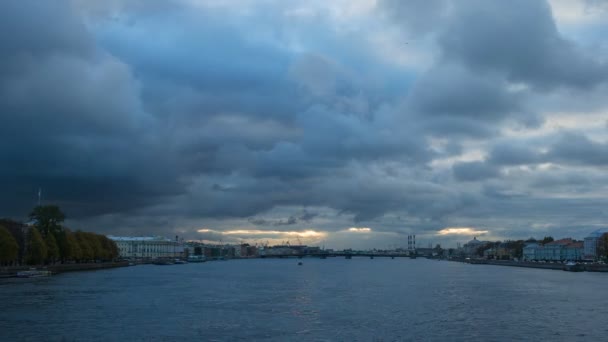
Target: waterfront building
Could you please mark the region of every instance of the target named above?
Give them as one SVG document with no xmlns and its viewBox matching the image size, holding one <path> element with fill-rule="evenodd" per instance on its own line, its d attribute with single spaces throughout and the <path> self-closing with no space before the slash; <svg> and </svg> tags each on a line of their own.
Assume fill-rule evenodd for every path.
<svg viewBox="0 0 608 342">
<path fill-rule="evenodd" d="M 543 246 L 541 256 L 542 254 L 541 260 L 547 260 L 554 261 L 563 260 L 562 255 L 563 250 L 568 244 L 572 243 L 572 239 L 568 238 L 557 240 L 547 243 Z"/>
<path fill-rule="evenodd" d="M 512 251 L 509 247 L 507 243 L 501 243 L 496 246 L 491 248 L 484 251 L 484 257 L 493 259 L 506 260 L 511 259 L 512 257 Z"/>
<path fill-rule="evenodd" d="M 539 245 L 535 243 L 527 244 L 523 249 L 523 260 L 565 261 L 566 260 L 582 260 L 584 253 L 584 244 L 580 241 L 573 241 L 570 237 L 547 243 L 544 245 Z"/>
<path fill-rule="evenodd" d="M 598 245 L 600 240 L 604 234 L 608 233 L 608 228 L 603 228 L 594 231 L 587 236 L 584 240 L 584 259 L 595 260 L 599 257 L 598 250 Z"/>
<path fill-rule="evenodd" d="M 322 251 L 320 247 L 311 247 L 304 245 L 291 245 L 279 245 L 266 247 L 258 249 L 252 250 L 256 255 L 265 256 L 288 255 L 316 254 L 320 254 Z"/>
<path fill-rule="evenodd" d="M 257 256 L 257 248 L 256 246 L 252 246 L 246 243 L 242 244 L 235 247 L 235 257 L 240 258 L 244 258 L 253 257 Z"/>
<path fill-rule="evenodd" d="M 563 250 L 562 259 L 560 260 L 580 260 L 584 259 L 584 243 L 581 241 L 577 241 L 569 244 L 565 246 Z"/>
<path fill-rule="evenodd" d="M 417 249 L 416 247 L 416 254 L 417 256 L 426 257 L 431 257 L 433 252 L 433 249 L 431 248 L 418 247 Z"/>
<path fill-rule="evenodd" d="M 474 237 L 474 239 L 470 241 L 463 246 L 465 254 L 468 256 L 472 256 L 476 255 L 477 251 L 477 249 L 481 246 L 485 244 L 485 242 L 480 241 L 475 238 L 477 237 Z"/>
<path fill-rule="evenodd" d="M 184 248 L 182 244 L 177 241 L 159 236 L 131 237 L 122 237 L 109 235 L 108 238 L 115 242 L 119 250 L 119 254 L 121 258 L 179 258 L 184 256 Z"/>
<path fill-rule="evenodd" d="M 297 250 L 288 245 L 276 245 L 278 246 L 273 246 L 267 247 L 260 251 L 260 255 L 270 256 L 279 255 L 294 255 L 298 254 L 299 250 Z"/>
<path fill-rule="evenodd" d="M 539 244 L 534 242 L 535 243 L 530 243 L 526 244 L 523 248 L 523 253 L 522 258 L 527 261 L 534 260 L 539 260 L 536 256 L 536 252 L 539 247 L 541 247 Z"/>
</svg>

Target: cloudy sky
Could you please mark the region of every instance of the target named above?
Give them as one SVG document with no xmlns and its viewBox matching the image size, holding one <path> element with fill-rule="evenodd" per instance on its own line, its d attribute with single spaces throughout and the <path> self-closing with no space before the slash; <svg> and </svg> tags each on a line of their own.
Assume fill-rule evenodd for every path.
<svg viewBox="0 0 608 342">
<path fill-rule="evenodd" d="M 406 245 L 408 234 L 416 233 L 420 244 L 465 242 L 478 234 L 483 240 L 553 236 L 580 238 L 608 222 L 608 4 L 603 1 L 368 0 L 302 1 L 264 0 L 64 0 L 35 1 L 3 0 L 0 9 L 0 216 L 24 219 L 36 203 L 38 188 L 42 188 L 44 204 L 59 204 L 69 217 L 69 227 L 118 235 L 177 234 L 185 238 L 227 242 L 302 242 L 336 248 L 383 248 Z"/>
</svg>

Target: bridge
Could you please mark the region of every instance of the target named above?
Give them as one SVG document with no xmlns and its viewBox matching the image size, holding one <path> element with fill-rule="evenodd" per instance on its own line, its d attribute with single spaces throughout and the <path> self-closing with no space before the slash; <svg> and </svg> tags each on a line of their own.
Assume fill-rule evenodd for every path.
<svg viewBox="0 0 608 342">
<path fill-rule="evenodd" d="M 367 257 L 372 259 L 376 257 L 383 258 L 389 257 L 394 259 L 398 257 L 401 258 L 416 258 L 417 254 L 409 252 L 390 253 L 372 252 L 328 252 L 326 253 L 302 253 L 284 254 L 280 254 L 260 255 L 260 258 L 304 258 L 304 257 L 321 258 L 322 259 L 330 257 L 344 257 L 350 259 L 353 257 Z"/>
</svg>

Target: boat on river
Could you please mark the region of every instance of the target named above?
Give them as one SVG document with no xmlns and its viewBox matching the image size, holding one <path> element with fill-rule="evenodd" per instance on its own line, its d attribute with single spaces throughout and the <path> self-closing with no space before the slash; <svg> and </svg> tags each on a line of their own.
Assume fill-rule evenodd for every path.
<svg viewBox="0 0 608 342">
<path fill-rule="evenodd" d="M 175 263 L 171 260 L 167 259 L 158 259 L 152 262 L 154 263 L 152 264 L 157 265 L 172 265 Z"/>
<path fill-rule="evenodd" d="M 205 262 L 206 260 L 205 256 L 201 256 L 195 255 L 196 256 L 192 256 L 188 257 L 188 262 L 191 263 L 198 263 Z"/>
<path fill-rule="evenodd" d="M 565 264 L 564 265 L 563 270 L 565 271 L 576 272 L 580 272 L 584 271 L 584 268 L 582 264 L 579 264 L 572 261 L 570 261 Z"/>
<path fill-rule="evenodd" d="M 45 270 L 29 269 L 31 270 L 21 271 L 17 272 L 16 277 L 21 278 L 28 278 L 43 277 L 47 277 L 51 275 L 51 271 Z"/>
</svg>

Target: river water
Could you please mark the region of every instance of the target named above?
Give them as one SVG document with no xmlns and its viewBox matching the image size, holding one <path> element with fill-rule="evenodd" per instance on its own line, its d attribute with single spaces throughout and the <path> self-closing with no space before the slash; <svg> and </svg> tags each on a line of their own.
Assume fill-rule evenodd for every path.
<svg viewBox="0 0 608 342">
<path fill-rule="evenodd" d="M 300 267 L 297 259 L 264 259 L 219 261 L 196 264 L 165 266 L 146 265 L 98 271 L 62 274 L 48 278 L 28 279 L 0 279 L 0 341 L 7 341 L 294 341 L 544 341 L 608 341 L 608 314 L 607 273 L 574 273 L 559 271 L 469 264 L 421 259 L 404 259 L 330 258 L 326 259 L 303 259 Z"/>
</svg>

